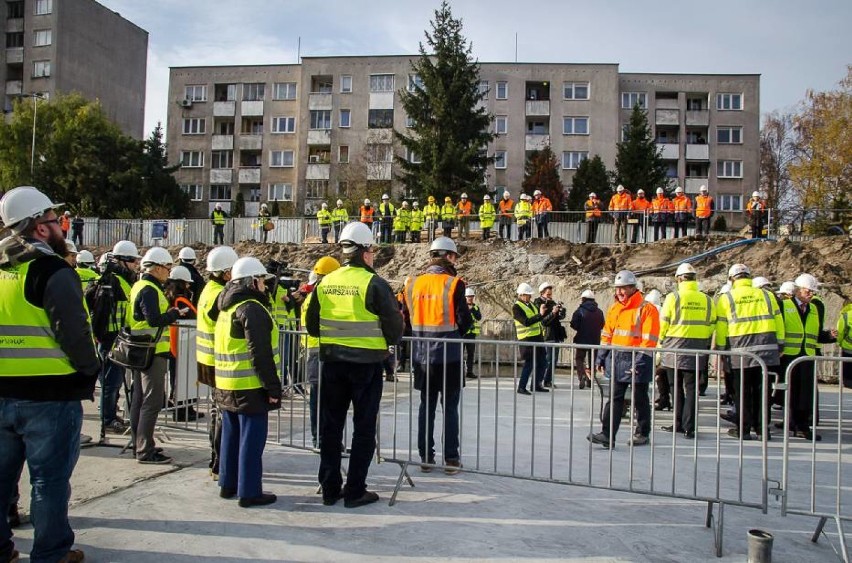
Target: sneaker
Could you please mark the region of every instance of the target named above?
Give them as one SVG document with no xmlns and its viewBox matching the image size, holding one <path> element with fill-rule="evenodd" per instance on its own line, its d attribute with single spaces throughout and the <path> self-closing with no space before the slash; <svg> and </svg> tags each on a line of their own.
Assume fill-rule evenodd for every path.
<svg viewBox="0 0 852 563">
<path fill-rule="evenodd" d="M 379 500 L 379 495 L 373 492 L 369 491 L 365 491 L 361 497 L 354 499 L 344 499 L 344 506 L 347 508 L 356 508 L 370 504 L 371 504 Z"/>
<path fill-rule="evenodd" d="M 109 423 L 104 425 L 104 431 L 108 433 L 121 435 L 125 433 L 129 426 L 124 424 L 117 419 L 115 419 Z"/>
<path fill-rule="evenodd" d="M 454 475 L 459 472 L 459 468 L 464 467 L 460 461 L 460 460 L 455 459 L 453 460 L 446 460 L 444 465 L 448 466 L 444 470 L 446 474 L 450 475 Z"/>
<path fill-rule="evenodd" d="M 137 461 L 140 464 L 146 464 L 163 465 L 172 463 L 172 458 L 156 451 L 155 453 L 147 457 L 143 458 L 138 458 Z"/>
<path fill-rule="evenodd" d="M 221 487 L 219 493 L 219 497 L 226 499 L 231 499 L 235 497 L 237 493 L 236 489 L 225 487 Z"/>
<path fill-rule="evenodd" d="M 84 434 L 80 434 L 80 443 L 81 445 L 91 443 L 93 439 L 91 436 Z"/>
<path fill-rule="evenodd" d="M 612 449 L 613 445 L 608 436 L 605 433 L 601 432 L 600 433 L 594 434 L 590 433 L 587 438 L 590 442 L 602 445 L 606 449 Z"/>
<path fill-rule="evenodd" d="M 83 550 L 70 550 L 64 557 L 59 560 L 59 563 L 81 563 L 85 561 L 85 556 Z"/>
<path fill-rule="evenodd" d="M 650 441 L 648 436 L 646 436 L 639 434 L 634 434 L 631 439 L 631 444 L 634 446 L 641 446 L 649 444 Z"/>
<path fill-rule="evenodd" d="M 276 494 L 266 493 L 262 493 L 260 496 L 252 498 L 240 498 L 238 502 L 240 507 L 247 508 L 254 506 L 264 506 L 276 502 L 277 498 Z"/>
</svg>

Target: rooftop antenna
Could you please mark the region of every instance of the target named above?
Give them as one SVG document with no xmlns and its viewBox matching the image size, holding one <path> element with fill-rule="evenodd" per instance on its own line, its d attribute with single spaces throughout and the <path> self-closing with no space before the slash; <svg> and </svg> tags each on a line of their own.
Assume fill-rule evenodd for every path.
<svg viewBox="0 0 852 563">
<path fill-rule="evenodd" d="M 515 36 L 515 63 L 519 62 L 518 61 L 518 34 L 516 31 Z"/>
<path fill-rule="evenodd" d="M 300 54 L 301 44 L 301 38 L 302 37 L 298 36 L 297 43 L 297 64 L 300 64 L 300 60 L 301 58 Z"/>
</svg>

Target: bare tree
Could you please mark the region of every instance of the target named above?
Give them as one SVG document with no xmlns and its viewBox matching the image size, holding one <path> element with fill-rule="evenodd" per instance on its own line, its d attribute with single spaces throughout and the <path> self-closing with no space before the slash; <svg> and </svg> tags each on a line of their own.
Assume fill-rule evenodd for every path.
<svg viewBox="0 0 852 563">
<path fill-rule="evenodd" d="M 799 141 L 794 122 L 795 114 L 775 111 L 764 116 L 763 126 L 760 133 L 760 186 L 769 208 L 774 210 L 775 219 L 778 224 L 787 224 L 800 221 L 802 216 L 802 208 L 801 199 L 790 178 L 789 166 L 797 161 L 799 154 Z"/>
</svg>

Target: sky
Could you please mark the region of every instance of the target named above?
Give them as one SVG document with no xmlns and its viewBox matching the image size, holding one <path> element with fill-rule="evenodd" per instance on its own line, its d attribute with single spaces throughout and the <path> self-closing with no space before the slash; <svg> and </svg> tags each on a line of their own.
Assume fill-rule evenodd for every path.
<svg viewBox="0 0 852 563">
<path fill-rule="evenodd" d="M 531 3 L 508 0 L 455 0 L 450 3 L 454 16 L 463 19 L 463 34 L 473 46 L 473 55 L 482 62 L 514 62 L 516 33 L 518 62 L 587 63 L 619 63 L 620 72 L 761 74 L 761 112 L 790 109 L 803 99 L 808 89 L 830 90 L 846 75 L 846 66 L 852 63 L 852 0 L 706 0 L 702 2 L 691 0 L 541 0 Z M 253 64 L 293 64 L 302 56 L 379 55 L 416 54 L 440 1 L 412 0 L 98 0 L 149 33 L 145 127 L 147 132 L 166 120 L 169 67 Z"/>
</svg>

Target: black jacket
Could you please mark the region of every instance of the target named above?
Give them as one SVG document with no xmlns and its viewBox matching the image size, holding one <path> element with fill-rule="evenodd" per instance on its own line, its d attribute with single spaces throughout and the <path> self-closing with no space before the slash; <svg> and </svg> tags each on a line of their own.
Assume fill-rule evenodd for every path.
<svg viewBox="0 0 852 563">
<path fill-rule="evenodd" d="M 269 303 L 266 294 L 243 286 L 240 281 L 228 283 L 217 299 L 218 310 L 222 311 L 236 305 L 230 328 L 231 337 L 246 339 L 253 367 L 263 387 L 259 389 L 241 390 L 237 391 L 214 389 L 213 396 L 217 405 L 224 410 L 245 414 L 259 414 L 280 408 L 280 401 L 273 404 L 269 402 L 269 397 L 280 398 L 282 390 L 281 382 L 274 359 L 274 349 L 279 343 L 271 341 L 274 322 L 268 309 Z M 248 300 L 258 301 L 260 304 Z"/>
<path fill-rule="evenodd" d="M 583 299 L 582 303 L 573 314 L 570 323 L 570 327 L 577 332 L 574 337 L 574 343 L 581 344 L 599 345 L 601 332 L 605 323 L 605 315 L 593 299 Z"/>
<path fill-rule="evenodd" d="M 139 321 L 145 320 L 151 327 L 156 328 L 163 327 L 164 332 L 168 331 L 168 326 L 172 324 L 179 318 L 180 314 L 178 310 L 174 308 L 170 308 L 164 313 L 160 312 L 158 293 L 152 288 L 146 286 L 138 292 L 134 306 L 134 320 Z M 142 275 L 140 279 L 148 281 L 154 284 L 162 290 L 162 284 L 154 277 L 147 273 Z M 157 355 L 168 356 L 170 352 L 165 352 Z"/>
<path fill-rule="evenodd" d="M 556 304 L 555 300 L 549 300 L 545 301 L 542 297 L 538 297 L 533 302 L 537 310 L 542 304 L 546 304 L 546 313 L 542 320 L 542 324 L 544 328 L 544 341 L 549 342 L 563 342 L 567 336 L 564 328 L 561 323 L 566 317 L 567 312 L 563 306 L 557 314 L 553 314 L 553 309 Z"/>
<path fill-rule="evenodd" d="M 181 260 L 180 264 L 188 269 L 192 280 L 191 286 L 192 296 L 192 303 L 197 306 L 200 295 L 203 290 L 206 282 L 203 277 L 192 263 Z"/>
</svg>

